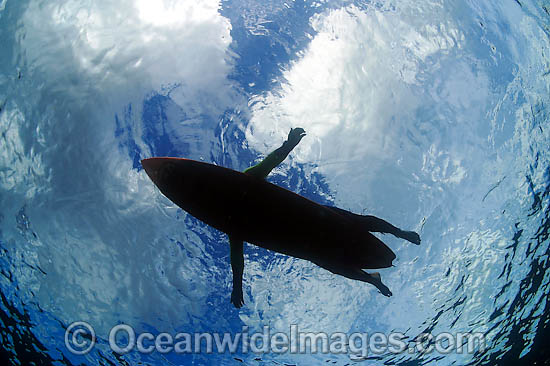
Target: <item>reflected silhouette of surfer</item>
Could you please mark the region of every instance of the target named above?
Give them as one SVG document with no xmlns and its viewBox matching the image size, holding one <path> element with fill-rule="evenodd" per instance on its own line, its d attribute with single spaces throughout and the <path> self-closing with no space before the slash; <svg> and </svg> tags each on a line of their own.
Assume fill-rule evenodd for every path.
<svg viewBox="0 0 550 366">
<path fill-rule="evenodd" d="M 337 207 L 323 206 L 285 189 L 267 182 L 266 178 L 275 167 L 279 165 L 298 144 L 306 134 L 303 128 L 293 128 L 289 133 L 286 141 L 259 163 L 241 173 L 222 167 L 186 159 L 172 158 L 153 158 L 141 160 L 147 173 L 163 194 L 183 209 L 204 222 L 227 234 L 230 242 L 230 256 L 233 279 L 231 301 L 238 309 L 244 304 L 242 285 L 244 266 L 243 247 L 244 241 L 280 253 L 307 260 L 335 274 L 375 285 L 384 296 L 392 296 L 391 290 L 383 284 L 379 272 L 367 273 L 362 269 L 375 269 L 391 267 L 396 256 L 391 249 L 370 232 L 388 233 L 418 245 L 421 237 L 415 232 L 402 230 L 375 216 L 355 214 Z"/>
</svg>

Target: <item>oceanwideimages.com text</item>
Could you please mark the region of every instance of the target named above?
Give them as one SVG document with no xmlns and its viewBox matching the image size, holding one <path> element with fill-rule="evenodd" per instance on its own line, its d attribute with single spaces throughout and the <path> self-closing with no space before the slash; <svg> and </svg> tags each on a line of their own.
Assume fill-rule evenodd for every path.
<svg viewBox="0 0 550 366">
<path fill-rule="evenodd" d="M 409 353 L 431 353 L 436 352 L 442 354 L 483 352 L 485 348 L 485 338 L 483 333 L 451 333 L 445 332 L 434 335 L 427 333 L 420 334 L 412 340 L 403 333 L 395 332 L 387 334 L 379 332 L 370 333 L 362 332 L 349 333 L 339 332 L 330 333 L 320 332 L 301 332 L 297 325 L 291 325 L 288 332 L 272 332 L 269 326 L 264 326 L 262 332 L 250 332 L 246 325 L 239 333 L 189 333 L 181 332 L 173 334 L 162 332 L 155 334 L 148 332 L 137 332 L 128 324 L 118 324 L 111 329 L 108 336 L 109 348 L 119 354 L 126 354 L 131 352 L 148 353 L 216 353 L 253 353 L 257 354 L 274 353 L 302 354 L 309 353 L 334 354 L 349 354 L 362 357 L 373 355 Z M 65 336 L 65 345 L 72 354 L 88 354 L 96 344 L 95 330 L 87 322 L 75 322 L 68 327 Z"/>
</svg>

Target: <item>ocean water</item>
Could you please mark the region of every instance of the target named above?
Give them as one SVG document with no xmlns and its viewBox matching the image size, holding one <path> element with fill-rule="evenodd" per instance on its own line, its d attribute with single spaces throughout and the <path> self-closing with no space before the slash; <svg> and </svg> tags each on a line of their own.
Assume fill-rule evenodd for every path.
<svg viewBox="0 0 550 366">
<path fill-rule="evenodd" d="M 465 1 L 380 1 L 118 0 L 0 0 L 0 337 L 3 365 L 302 365 L 530 365 L 548 362 L 549 317 L 550 103 L 550 2 L 541 0 Z M 155 156 L 186 157 L 240 170 L 252 165 L 281 144 L 292 126 L 305 128 L 307 136 L 268 180 L 320 203 L 381 217 L 400 227 L 420 232 L 421 247 L 388 236 L 380 236 L 397 254 L 396 266 L 380 272 L 394 296 L 386 299 L 372 286 L 338 277 L 310 263 L 245 245 L 244 307 L 236 309 L 230 304 L 231 280 L 228 238 L 179 209 L 157 190 L 141 168 L 140 159 Z M 291 335 L 292 331 L 348 336 L 348 345 L 328 352 L 244 348 L 210 352 L 206 349 L 116 353 L 109 336 L 116 325 L 130 326 L 136 334 L 257 334 L 267 327 L 271 334 Z M 416 347 L 426 332 L 432 335 L 468 333 L 484 337 L 470 352 L 460 351 L 449 337 L 438 350 Z M 356 345 L 376 332 L 380 335 L 401 334 L 407 346 L 402 352 Z M 94 329 L 95 337 L 74 333 L 73 322 L 84 322 Z M 121 347 L 133 339 L 122 331 L 113 340 Z M 74 353 L 75 346 L 86 347 L 93 339 L 93 347 L 85 354 Z"/>
</svg>

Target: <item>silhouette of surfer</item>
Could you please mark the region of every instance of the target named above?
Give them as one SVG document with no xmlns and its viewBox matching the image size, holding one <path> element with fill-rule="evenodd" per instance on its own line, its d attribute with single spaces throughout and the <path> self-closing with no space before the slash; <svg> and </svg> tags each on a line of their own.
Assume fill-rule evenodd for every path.
<svg viewBox="0 0 550 366">
<path fill-rule="evenodd" d="M 247 169 L 243 173 L 215 165 L 183 158 L 165 157 L 155 157 L 142 160 L 142 164 L 147 174 L 164 195 L 194 217 L 228 235 L 231 248 L 231 264 L 233 275 L 233 288 L 230 300 L 237 308 L 243 306 L 242 276 L 244 268 L 243 241 L 280 253 L 309 261 L 335 274 L 374 285 L 386 296 L 392 296 L 391 291 L 382 283 L 379 272 L 367 273 L 362 269 L 375 269 L 391 267 L 395 256 L 392 250 L 371 232 L 389 233 L 420 245 L 420 237 L 414 231 L 404 231 L 379 218 L 368 215 L 360 215 L 335 207 L 321 205 L 295 193 L 270 183 L 265 179 L 273 169 L 283 161 L 305 135 L 303 128 L 293 128 L 289 133 L 287 141 L 258 164 Z"/>
<path fill-rule="evenodd" d="M 388 287 L 384 285 L 378 272 L 368 273 L 362 270 L 390 267 L 395 255 L 386 245 L 366 231 L 371 232 L 389 233 L 418 245 L 420 244 L 420 236 L 414 231 L 404 231 L 377 217 L 368 215 L 359 215 L 336 207 L 324 206 L 330 210 L 332 215 L 337 214 L 337 218 L 353 224 L 351 231 L 356 232 L 358 239 L 353 242 L 351 246 L 342 245 L 339 252 L 339 243 L 333 243 L 333 248 L 329 251 L 324 247 L 303 248 L 295 249 L 296 257 L 305 258 L 335 274 L 338 274 L 351 279 L 369 283 L 377 287 L 383 295 L 390 297 L 392 294 Z M 243 173 L 264 180 L 274 168 L 279 165 L 298 144 L 306 134 L 303 128 L 294 128 L 289 132 L 287 140 L 283 145 L 271 153 L 258 164 L 246 169 Z M 244 241 L 229 233 L 231 266 L 233 275 L 233 288 L 230 301 L 239 309 L 244 303 L 243 298 L 242 281 L 244 268 L 243 245 Z M 357 256 L 358 247 L 365 254 L 359 259 L 349 258 Z M 292 253 L 292 249 L 284 248 L 287 253 Z M 368 243 L 362 243 L 359 239 L 364 240 Z M 364 250 L 360 246 L 364 244 Z"/>
</svg>

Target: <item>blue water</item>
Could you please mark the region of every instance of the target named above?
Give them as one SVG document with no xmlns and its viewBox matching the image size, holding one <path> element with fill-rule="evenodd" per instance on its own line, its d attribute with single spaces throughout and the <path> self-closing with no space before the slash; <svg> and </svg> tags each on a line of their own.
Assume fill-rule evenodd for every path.
<svg viewBox="0 0 550 366">
<path fill-rule="evenodd" d="M 0 0 L 0 340 L 4 364 L 109 365 L 355 365 L 529 365 L 548 360 L 549 311 L 550 109 L 550 3 L 541 0 L 465 1 L 206 1 Z M 382 217 L 398 226 L 419 232 L 423 240 L 420 248 L 389 236 L 381 237 L 397 254 L 396 266 L 380 272 L 394 296 L 386 299 L 372 286 L 335 276 L 313 264 L 247 245 L 245 249 L 244 307 L 236 310 L 230 303 L 231 277 L 226 236 L 192 218 L 160 194 L 142 170 L 139 161 L 150 156 L 180 156 L 242 170 L 256 162 L 283 142 L 290 128 L 299 126 L 308 132 L 300 144 L 272 174 L 270 181 L 321 203 Z M 118 324 L 131 325 L 137 333 L 217 332 L 235 334 L 247 326 L 251 334 L 269 325 L 271 332 L 288 332 L 291 324 L 306 332 L 380 333 L 401 332 L 412 342 L 420 333 L 480 332 L 487 346 L 472 353 L 372 353 L 365 357 L 348 353 L 252 353 L 243 351 L 216 353 L 114 353 L 109 344 L 109 331 Z M 88 322 L 98 337 L 94 348 L 86 355 L 71 354 L 63 340 L 67 329 L 75 321 Z"/>
</svg>

